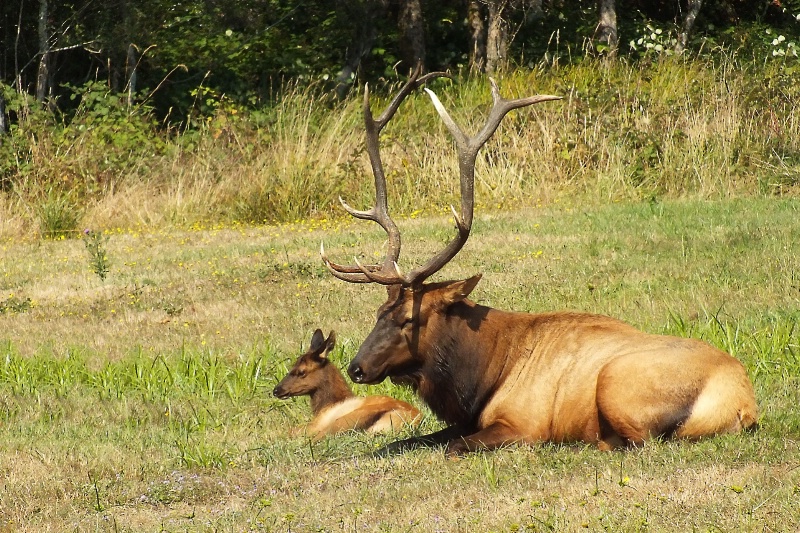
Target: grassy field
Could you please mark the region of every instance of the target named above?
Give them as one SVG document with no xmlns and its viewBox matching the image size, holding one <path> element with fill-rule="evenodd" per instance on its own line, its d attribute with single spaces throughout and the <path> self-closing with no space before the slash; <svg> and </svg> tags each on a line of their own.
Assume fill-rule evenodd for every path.
<svg viewBox="0 0 800 533">
<path fill-rule="evenodd" d="M 800 201 L 788 198 L 653 201 L 582 206 L 562 196 L 544 206 L 508 211 L 478 208 L 471 241 L 439 277 L 455 278 L 485 272 L 473 298 L 496 307 L 526 311 L 568 308 L 611 314 L 648 331 L 703 338 L 740 358 L 752 376 L 762 414 L 757 433 L 720 437 L 697 443 L 655 442 L 633 451 L 605 453 L 580 445 L 517 447 L 450 460 L 434 448 L 381 459 L 371 453 L 390 438 L 348 434 L 314 444 L 289 432 L 310 419 L 306 399 L 280 402 L 270 392 L 317 327 L 336 330 L 340 341 L 333 360 L 344 367 L 370 328 L 384 289 L 338 282 L 326 272 L 317 255 L 321 240 L 332 258 L 348 262 L 356 255 L 382 256 L 383 234 L 369 225 L 336 218 L 271 226 L 226 225 L 163 229 L 144 227 L 103 233 L 92 255 L 82 239 L 46 240 L 8 236 L 0 247 L 0 530 L 19 531 L 788 531 L 800 528 Z M 405 245 L 401 267 L 416 265 L 452 236 L 452 222 L 442 215 L 401 219 Z M 358 394 L 386 393 L 420 404 L 408 390 L 385 384 L 355 389 Z M 440 427 L 429 415 L 422 431 Z"/>
</svg>

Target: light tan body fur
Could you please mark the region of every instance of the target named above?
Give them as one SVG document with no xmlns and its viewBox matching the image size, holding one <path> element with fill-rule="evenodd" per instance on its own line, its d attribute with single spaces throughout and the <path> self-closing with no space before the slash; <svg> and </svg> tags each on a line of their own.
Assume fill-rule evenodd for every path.
<svg viewBox="0 0 800 533">
<path fill-rule="evenodd" d="M 377 396 L 359 397 L 353 396 L 331 405 L 321 410 L 308 425 L 305 430 L 306 434 L 318 438 L 325 435 L 338 433 L 350 430 L 362 430 L 372 434 L 387 432 L 396 432 L 408 426 L 415 426 L 419 423 L 420 414 L 418 410 L 409 404 L 386 396 Z"/>
<path fill-rule="evenodd" d="M 699 340 L 647 334 L 610 317 L 568 313 L 529 315 L 494 311 L 486 316 L 485 329 L 496 319 L 507 325 L 490 341 L 495 356 L 504 366 L 494 384 L 496 392 L 487 402 L 478 419 L 478 431 L 500 424 L 507 426 L 515 441 L 589 441 L 606 450 L 625 444 L 637 445 L 654 436 L 663 435 L 693 439 L 721 433 L 736 432 L 753 425 L 758 417 L 753 388 L 742 364 L 727 354 Z M 509 323 L 520 328 L 519 337 L 508 329 Z M 474 339 L 485 345 L 488 339 Z M 479 432 L 472 440 L 481 441 Z"/>
</svg>

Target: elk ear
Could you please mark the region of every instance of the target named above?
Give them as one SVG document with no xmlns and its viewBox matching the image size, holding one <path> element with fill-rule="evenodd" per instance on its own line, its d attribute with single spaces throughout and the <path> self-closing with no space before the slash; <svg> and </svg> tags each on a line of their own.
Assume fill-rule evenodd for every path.
<svg viewBox="0 0 800 533">
<path fill-rule="evenodd" d="M 468 297 L 475 287 L 481 278 L 482 274 L 478 274 L 465 280 L 457 281 L 448 284 L 443 290 L 443 299 L 447 306 L 461 301 Z"/>
<path fill-rule="evenodd" d="M 324 347 L 325 339 L 323 334 L 320 329 L 316 329 L 312 336 L 309 352 L 313 352 L 317 353 L 322 351 Z"/>
<path fill-rule="evenodd" d="M 403 286 L 399 284 L 391 284 L 386 286 L 387 288 L 387 301 L 396 301 L 400 296 L 403 290 Z"/>
</svg>

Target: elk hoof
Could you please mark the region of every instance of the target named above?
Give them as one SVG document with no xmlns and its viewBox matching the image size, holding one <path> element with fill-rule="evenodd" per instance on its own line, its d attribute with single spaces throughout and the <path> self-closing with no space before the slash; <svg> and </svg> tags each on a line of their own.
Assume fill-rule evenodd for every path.
<svg viewBox="0 0 800 533">
<path fill-rule="evenodd" d="M 470 452 L 467 442 L 463 439 L 457 439 L 449 442 L 446 451 L 446 455 L 451 458 L 455 458 L 466 454 Z"/>
</svg>

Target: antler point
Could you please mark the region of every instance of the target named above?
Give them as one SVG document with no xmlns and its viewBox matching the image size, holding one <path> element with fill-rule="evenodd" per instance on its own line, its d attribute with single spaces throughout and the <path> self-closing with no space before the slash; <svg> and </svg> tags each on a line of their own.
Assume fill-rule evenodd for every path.
<svg viewBox="0 0 800 533">
<path fill-rule="evenodd" d="M 458 228 L 462 228 L 463 226 L 463 222 L 460 216 L 457 212 L 453 205 L 451 204 L 450 206 L 451 212 L 455 220 L 456 224 Z"/>
</svg>

